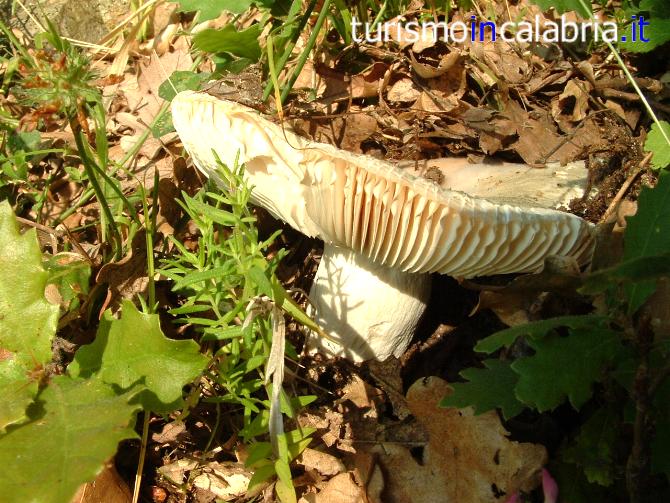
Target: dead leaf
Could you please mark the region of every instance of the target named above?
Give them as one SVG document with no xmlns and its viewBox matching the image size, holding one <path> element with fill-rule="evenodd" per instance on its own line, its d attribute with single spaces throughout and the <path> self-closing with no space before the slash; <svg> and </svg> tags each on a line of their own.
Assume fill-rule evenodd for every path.
<svg viewBox="0 0 670 503">
<path fill-rule="evenodd" d="M 521 56 L 507 43 L 500 41 L 493 42 L 489 41 L 470 45 L 470 56 L 481 65 L 472 65 L 471 69 L 481 80 L 489 85 L 493 85 L 499 80 L 509 85 L 520 84 L 527 80 L 530 70 L 528 62 Z M 488 71 L 479 66 L 483 65 Z"/>
<path fill-rule="evenodd" d="M 526 111 L 517 102 L 510 100 L 505 104 L 504 115 L 511 121 L 519 138 L 510 147 L 518 153 L 526 163 L 530 165 L 543 164 L 554 161 L 564 164 L 579 158 L 586 146 L 602 143 L 601 130 L 591 117 L 582 122 L 577 134 L 564 137 L 557 133 L 552 117 L 547 113 L 540 110 Z"/>
<path fill-rule="evenodd" d="M 566 85 L 562 93 L 558 96 L 553 98 L 551 104 L 552 115 L 560 127 L 562 131 L 567 132 L 573 130 L 576 124 L 582 121 L 586 118 L 589 108 L 589 94 L 591 86 L 588 82 L 577 79 L 571 79 Z"/>
<path fill-rule="evenodd" d="M 119 298 L 130 299 L 134 298 L 138 293 L 144 293 L 148 285 L 148 279 L 146 269 L 146 244 L 145 237 L 146 233 L 143 228 L 134 236 L 130 250 L 126 256 L 117 262 L 111 262 L 102 266 L 97 275 L 96 282 L 98 284 L 107 283 L 111 295 L 110 302 L 114 302 L 119 300 Z"/>
<path fill-rule="evenodd" d="M 417 100 L 421 94 L 421 93 L 416 87 L 410 78 L 402 78 L 391 85 L 391 87 L 388 92 L 387 97 L 389 101 L 398 102 L 412 102 Z"/>
<path fill-rule="evenodd" d="M 71 501 L 71 503 L 98 503 L 102 502 L 109 503 L 129 503 L 132 499 L 131 493 L 126 483 L 120 476 L 111 462 L 96 478 L 93 482 L 86 483 L 79 487 L 76 494 Z"/>
<path fill-rule="evenodd" d="M 345 471 L 346 469 L 343 463 L 337 458 L 329 454 L 315 450 L 310 448 L 306 448 L 296 461 L 307 469 L 317 470 L 316 471 L 325 476 L 333 476 Z"/>
<path fill-rule="evenodd" d="M 495 410 L 475 417 L 471 409 L 441 409 L 438 404 L 452 390 L 446 382 L 436 377 L 431 377 L 414 383 L 407 394 L 407 400 L 414 416 L 429 431 L 429 440 L 417 462 L 407 447 L 397 444 L 383 444 L 370 449 L 377 454 L 386 474 L 387 503 L 482 503 L 504 501 L 506 497 L 520 490 L 528 491 L 537 486 L 539 482 L 540 470 L 548 458 L 544 446 L 508 441 L 508 432 L 503 428 Z"/>
<path fill-rule="evenodd" d="M 431 79 L 442 75 L 448 71 L 460 59 L 460 51 L 456 49 L 442 56 L 437 67 L 432 66 L 427 64 L 418 62 L 412 52 L 409 53 L 411 65 L 415 72 L 421 77 L 427 79 Z"/>
<path fill-rule="evenodd" d="M 354 481 L 350 473 L 342 473 L 334 477 L 328 481 L 318 494 L 307 494 L 300 499 L 298 503 L 360 503 L 366 501 L 365 492 Z"/>
<path fill-rule="evenodd" d="M 193 480 L 194 487 L 209 492 L 217 498 L 226 501 L 232 501 L 246 494 L 253 472 L 249 471 L 243 464 L 232 462 L 211 462 L 198 468 L 199 473 Z"/>
<path fill-rule="evenodd" d="M 368 68 L 359 74 L 353 76 L 351 80 L 351 98 L 357 98 L 376 97 L 379 91 L 379 87 L 384 76 L 389 67 L 386 63 L 376 62 Z"/>
</svg>

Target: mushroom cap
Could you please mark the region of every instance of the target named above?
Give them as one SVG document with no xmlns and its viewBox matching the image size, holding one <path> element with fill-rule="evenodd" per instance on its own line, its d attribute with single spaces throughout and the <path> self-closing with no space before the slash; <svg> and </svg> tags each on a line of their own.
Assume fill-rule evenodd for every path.
<svg viewBox="0 0 670 503">
<path fill-rule="evenodd" d="M 496 203 L 446 188 L 388 162 L 338 149 L 334 146 L 310 141 L 266 119 L 253 109 L 203 93 L 184 91 L 176 96 L 172 103 L 173 123 L 185 147 L 200 170 L 221 183 L 215 153 L 223 163 L 232 166 L 239 152 L 239 162 L 245 164 L 245 176 L 253 187 L 252 200 L 304 234 L 319 237 L 329 244 L 354 250 L 376 263 L 408 272 L 436 272 L 464 278 L 505 273 L 539 271 L 547 256 L 572 256 L 582 265 L 590 260 L 594 243 L 594 226 L 572 214 L 550 209 Z"/>
</svg>

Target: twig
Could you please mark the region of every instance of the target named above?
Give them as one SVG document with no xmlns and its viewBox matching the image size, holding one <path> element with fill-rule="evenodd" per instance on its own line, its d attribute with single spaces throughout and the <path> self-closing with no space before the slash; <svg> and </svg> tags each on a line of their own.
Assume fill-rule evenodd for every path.
<svg viewBox="0 0 670 503">
<path fill-rule="evenodd" d="M 636 169 L 629 176 L 623 184 L 613 199 L 605 212 L 599 222 L 606 222 L 614 213 L 617 209 L 619 204 L 634 181 L 644 170 L 651 159 L 653 153 L 649 152 L 641 161 Z"/>
</svg>

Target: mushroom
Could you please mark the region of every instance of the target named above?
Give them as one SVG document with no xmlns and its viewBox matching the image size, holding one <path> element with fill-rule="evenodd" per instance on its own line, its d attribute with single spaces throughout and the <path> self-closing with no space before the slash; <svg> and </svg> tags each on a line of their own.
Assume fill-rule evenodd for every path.
<svg viewBox="0 0 670 503">
<path fill-rule="evenodd" d="M 462 278 L 541 270 L 548 256 L 572 256 L 581 266 L 589 261 L 593 250 L 593 226 L 573 214 L 537 206 L 573 189 L 574 176 L 556 177 L 562 169 L 553 169 L 547 197 L 533 184 L 530 197 L 518 197 L 518 185 L 531 176 L 532 167 L 506 164 L 479 174 L 464 161 L 449 159 L 441 161 L 442 183 L 451 183 L 448 167 L 454 167 L 453 183 L 460 179 L 484 192 L 487 199 L 452 190 L 391 163 L 308 140 L 262 117 L 253 109 L 203 93 L 183 91 L 172 102 L 173 123 L 185 147 L 202 173 L 220 182 L 216 157 L 231 167 L 239 154 L 239 162 L 245 165 L 245 177 L 252 187 L 252 201 L 304 234 L 324 240 L 324 250 L 310 294 L 312 315 L 332 340 L 310 336 L 311 343 L 330 354 L 346 356 L 356 361 L 398 357 L 407 349 L 430 296 L 430 272 Z M 513 190 L 503 194 L 500 202 L 493 201 L 503 177 L 512 177 Z"/>
</svg>

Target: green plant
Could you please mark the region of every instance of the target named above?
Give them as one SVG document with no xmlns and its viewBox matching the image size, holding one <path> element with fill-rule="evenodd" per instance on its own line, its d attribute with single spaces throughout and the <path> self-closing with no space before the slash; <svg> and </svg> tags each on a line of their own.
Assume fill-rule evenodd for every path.
<svg viewBox="0 0 670 503">
<path fill-rule="evenodd" d="M 136 437 L 132 427 L 138 410 L 166 413 L 194 405 L 184 401 L 183 387 L 192 383 L 190 395 L 197 397 L 200 387 L 207 389 L 205 401 L 242 410 L 239 425 L 241 437 L 251 444 L 248 463 L 254 470 L 253 485 L 277 475 L 276 493 L 283 502 L 296 501 L 289 464 L 310 442 L 311 429 L 297 429 L 284 433 L 282 414 L 294 419 L 296 410 L 314 400 L 312 396 L 289 398 L 282 390 L 284 347 L 289 357 L 296 353 L 284 340 L 282 306 L 299 319 L 304 316 L 276 280 L 274 271 L 284 252 L 279 251 L 270 261 L 263 257 L 278 234 L 259 242 L 254 218 L 247 205 L 251 192 L 242 179 L 242 170 L 221 168 L 221 176 L 231 184 L 224 194 L 203 191 L 192 198 L 184 195 L 183 207 L 201 231 L 196 252 L 189 251 L 178 241 L 172 240 L 179 253 L 164 263 L 163 273 L 174 280 L 175 290 L 184 295 L 182 305 L 173 311 L 176 321 L 194 326 L 202 343 L 214 349 L 212 357 L 203 356 L 194 340 L 170 340 L 162 334 L 158 315 L 141 313 L 130 301 L 124 301 L 119 319 L 107 311 L 101 320 L 94 343 L 79 348 L 65 374 L 56 376 L 47 370 L 60 307 L 44 299 L 47 282 L 58 286 L 63 303 L 73 307 L 81 283 L 86 283 L 88 269 L 63 263 L 63 255 L 48 259 L 45 271 L 34 231 L 20 235 L 8 203 L 0 204 L 0 237 L 5 245 L 0 251 L 0 265 L 13 273 L 0 277 L 0 388 L 5 399 L 0 410 L 0 459 L 12 467 L 0 483 L 0 494 L 10 494 L 23 501 L 67 502 L 79 484 L 91 478 L 114 452 L 119 440 Z M 153 301 L 145 308 L 151 313 Z M 271 432 L 270 443 L 263 439 Z M 145 214 L 153 214 L 145 204 Z"/>
<path fill-rule="evenodd" d="M 136 222 L 137 216 L 134 207 L 123 193 L 117 180 L 110 176 L 109 168 L 111 164 L 108 154 L 109 149 L 106 132 L 106 118 L 100 93 L 91 83 L 97 76 L 91 69 L 89 59 L 70 43 L 59 35 L 54 25 L 47 20 L 47 31 L 34 36 L 34 51 L 28 51 L 4 24 L 0 23 L 0 30 L 7 38 L 13 51 L 7 62 L 17 69 L 11 73 L 11 81 L 6 74 L 4 83 L 24 107 L 31 109 L 17 125 L 36 130 L 30 133 L 12 133 L 19 138 L 27 138 L 42 129 L 50 128 L 56 121 L 65 120 L 73 132 L 77 152 L 83 165 L 86 181 L 90 186 L 90 192 L 97 197 L 101 210 L 101 226 L 103 242 L 111 237 L 113 255 L 119 259 L 123 251 L 121 236 L 117 219 L 125 209 Z M 26 168 L 14 156 L 9 160 L 14 171 Z M 55 152 L 51 150 L 31 151 L 32 156 Z M 89 128 L 89 118 L 94 123 L 94 129 Z"/>
<path fill-rule="evenodd" d="M 247 442 L 252 442 L 248 464 L 255 469 L 252 485 L 262 482 L 275 475 L 280 478 L 275 490 L 283 502 L 295 501 L 288 463 L 308 445 L 310 430 L 296 430 L 283 434 L 280 413 L 295 419 L 295 411 L 314 400 L 313 396 L 289 398 L 282 389 L 284 350 L 277 350 L 285 345 L 288 358 L 298 357 L 292 346 L 284 341 L 281 307 L 303 322 L 309 322 L 286 294 L 273 273 L 285 253 L 281 249 L 269 260 L 264 257 L 279 233 L 263 241 L 259 240 L 254 217 L 248 206 L 250 191 L 243 178 L 243 167 L 230 169 L 220 165 L 220 178 L 227 186 L 225 193 L 202 191 L 193 197 L 184 194 L 182 206 L 199 230 L 197 251 L 190 251 L 176 240 L 171 240 L 180 253 L 164 261 L 161 272 L 174 281 L 173 289 L 183 295 L 180 307 L 172 310 L 176 323 L 191 325 L 200 334 L 202 342 L 215 343 L 214 364 L 207 375 L 211 388 L 207 402 L 243 408 L 238 434 Z M 272 441 L 266 442 L 257 440 L 269 433 Z M 275 377 L 270 385 L 270 375 L 274 372 Z M 256 316 L 267 312 L 269 316 Z"/>
<path fill-rule="evenodd" d="M 0 458 L 8 468 L 0 482 L 0 493 L 22 501 L 68 502 L 79 484 L 91 479 L 114 452 L 118 441 L 135 436 L 132 427 L 136 410 L 170 410 L 181 404 L 182 387 L 196 379 L 208 362 L 194 341 L 171 341 L 162 334 L 157 316 L 140 313 L 131 302 L 124 303 L 121 318 L 115 320 L 108 311 L 100 324 L 94 344 L 81 347 L 64 375 L 55 375 L 50 367 L 52 342 L 55 336 L 60 307 L 45 298 L 45 286 L 51 282 L 60 287 L 61 299 L 72 302 L 76 271 L 64 267 L 56 257 L 47 262 L 52 271 L 45 271 L 34 230 L 19 234 L 10 206 L 4 201 L 0 206 L 0 266 L 9 271 L 0 278 L 0 388 L 3 392 L 3 403 L 0 409 Z"/>
<path fill-rule="evenodd" d="M 513 327 L 479 341 L 474 350 L 489 355 L 482 368 L 467 369 L 461 375 L 468 381 L 454 384 L 455 393 L 442 401 L 443 406 L 474 406 L 477 413 L 499 407 L 507 420 L 526 409 L 538 412 L 551 411 L 567 402 L 583 416 L 581 427 L 567 437 L 558 454 L 555 469 L 569 501 L 593 501 L 592 494 L 599 494 L 598 499 L 611 497 L 618 491 L 627 491 L 631 501 L 642 501 L 654 477 L 666 477 L 665 482 L 653 484 L 660 493 L 653 496 L 663 499 L 663 490 L 667 493 L 670 470 L 668 427 L 670 395 L 670 338 L 653 320 L 665 314 L 656 312 L 644 303 L 655 293 L 658 280 L 669 275 L 670 236 L 670 174 L 661 171 L 656 188 L 642 190 L 637 214 L 628 220 L 623 259 L 618 265 L 583 276 L 579 291 L 594 302 L 599 298 L 607 307 L 603 313 L 560 317 Z"/>
</svg>

